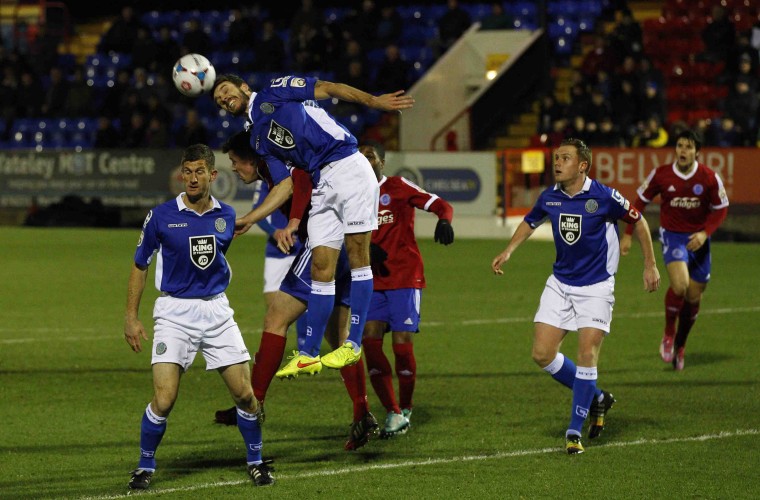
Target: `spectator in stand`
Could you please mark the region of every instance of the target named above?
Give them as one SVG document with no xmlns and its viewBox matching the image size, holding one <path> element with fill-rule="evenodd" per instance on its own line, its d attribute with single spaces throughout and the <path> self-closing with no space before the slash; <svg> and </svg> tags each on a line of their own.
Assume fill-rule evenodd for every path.
<svg viewBox="0 0 760 500">
<path fill-rule="evenodd" d="M 373 0 L 362 0 L 360 10 L 349 16 L 344 20 L 343 27 L 349 38 L 359 41 L 365 51 L 370 49 L 376 46 L 376 30 L 378 22 L 378 12 Z"/>
<path fill-rule="evenodd" d="M 98 123 L 94 145 L 94 149 L 112 149 L 120 147 L 120 135 L 118 130 L 114 127 L 111 119 L 107 116 L 102 115 L 98 119 Z"/>
<path fill-rule="evenodd" d="M 403 25 L 403 21 L 400 15 L 394 6 L 383 6 L 380 12 L 380 18 L 376 25 L 375 36 L 375 41 L 376 47 L 384 47 L 392 43 L 397 43 L 401 37 Z"/>
<path fill-rule="evenodd" d="M 129 149 L 134 148 L 146 147 L 146 133 L 148 124 L 145 116 L 142 112 L 134 111 L 127 122 L 122 122 L 122 130 L 121 147 Z"/>
<path fill-rule="evenodd" d="M 539 115 L 539 121 L 538 132 L 541 134 L 547 134 L 552 131 L 554 123 L 565 115 L 565 106 L 558 102 L 553 93 L 549 92 L 542 97 Z"/>
<path fill-rule="evenodd" d="M 634 136 L 632 143 L 632 147 L 645 147 L 658 148 L 667 146 L 669 138 L 668 133 L 663 126 L 661 121 L 657 115 L 651 115 L 641 126 L 639 133 Z"/>
<path fill-rule="evenodd" d="M 284 42 L 277 32 L 273 21 L 269 19 L 264 21 L 262 25 L 261 38 L 255 45 L 256 57 L 256 66 L 259 71 L 272 72 L 279 72 L 283 70 L 286 59 L 286 54 Z M 246 40 L 244 44 L 250 44 L 248 38 L 251 32 L 246 32 Z"/>
<path fill-rule="evenodd" d="M 142 25 L 133 7 L 129 5 L 125 5 L 121 10 L 120 16 L 113 22 L 102 38 L 98 47 L 98 52 L 105 53 L 111 52 L 124 53 L 131 53 L 138 36 L 138 30 Z"/>
<path fill-rule="evenodd" d="M 589 78 L 596 74 L 601 70 L 611 73 L 618 61 L 618 57 L 615 51 L 611 48 L 607 39 L 603 34 L 597 33 L 594 38 L 593 47 L 585 56 L 582 61 L 580 70 L 582 75 Z"/>
<path fill-rule="evenodd" d="M 739 58 L 736 71 L 729 74 L 726 82 L 729 86 L 733 87 L 738 79 L 744 79 L 749 82 L 751 88 L 755 90 L 760 89 L 760 80 L 758 77 L 758 72 L 753 69 L 754 65 L 753 60 L 751 55 L 747 53 L 743 53 Z"/>
<path fill-rule="evenodd" d="M 68 97 L 70 86 L 61 67 L 57 66 L 52 66 L 49 71 L 49 82 L 45 90 L 44 99 L 41 109 L 42 116 L 49 117 L 58 117 L 65 116 L 65 107 Z"/>
<path fill-rule="evenodd" d="M 349 78 L 350 69 L 350 65 L 355 62 L 360 62 L 362 69 L 362 75 L 364 79 L 364 86 L 351 85 L 357 88 L 367 88 L 368 74 L 367 69 L 367 61 L 362 47 L 360 43 L 352 38 L 345 41 L 344 48 L 335 70 L 337 80 L 341 81 L 345 78 Z"/>
<path fill-rule="evenodd" d="M 602 119 L 598 125 L 598 129 L 591 140 L 594 145 L 604 147 L 625 147 L 625 141 L 619 130 L 615 124 L 611 116 L 608 115 L 602 118 Z"/>
<path fill-rule="evenodd" d="M 166 124 L 170 123 L 173 117 L 171 112 L 167 106 L 161 101 L 155 92 L 149 92 L 146 103 L 146 113 L 148 120 L 150 120 L 155 117 L 160 121 Z"/>
<path fill-rule="evenodd" d="M 758 69 L 760 66 L 760 54 L 756 48 L 752 46 L 750 39 L 750 32 L 747 31 L 737 32 L 737 37 L 735 47 L 726 65 L 726 71 L 733 75 L 744 74 L 748 74 L 754 77 L 758 77 Z M 747 61 L 748 67 L 742 71 L 741 65 Z"/>
<path fill-rule="evenodd" d="M 185 122 L 180 128 L 175 137 L 175 145 L 178 147 L 186 147 L 190 145 L 199 143 L 206 144 L 208 137 L 208 131 L 200 119 L 198 112 L 195 108 L 187 108 L 185 115 Z"/>
<path fill-rule="evenodd" d="M 372 87 L 377 90 L 393 89 L 393 91 L 405 89 L 409 87 L 409 73 L 411 68 L 410 64 L 401 58 L 399 49 L 397 45 L 391 44 L 386 47 L 385 52 L 385 57 L 378 69 L 376 78 Z"/>
<path fill-rule="evenodd" d="M 654 115 L 658 117 L 660 123 L 664 123 L 666 120 L 666 103 L 659 86 L 655 81 L 647 81 L 644 86 L 644 91 L 639 106 L 640 118 L 646 119 Z"/>
<path fill-rule="evenodd" d="M 597 124 L 601 123 L 602 119 L 606 116 L 610 116 L 612 113 L 612 109 L 608 100 L 606 99 L 602 88 L 595 86 L 591 92 L 591 98 L 584 114 L 584 117 L 590 122 Z"/>
<path fill-rule="evenodd" d="M 633 82 L 627 79 L 623 79 L 618 82 L 612 98 L 612 107 L 615 111 L 615 118 L 622 135 L 626 143 L 630 145 L 637 128 L 638 117 L 640 101 L 640 97 L 635 88 Z"/>
<path fill-rule="evenodd" d="M 101 108 L 106 115 L 112 118 L 120 117 L 122 107 L 126 101 L 127 95 L 131 91 L 131 87 L 130 83 L 131 75 L 130 71 L 125 68 L 118 70 L 113 86 L 107 88 L 104 98 L 103 103 Z"/>
<path fill-rule="evenodd" d="M 168 124 L 162 120 L 157 116 L 151 116 L 148 120 L 148 124 L 145 130 L 145 135 L 143 141 L 144 147 L 155 149 L 161 149 L 168 148 L 170 144 Z"/>
<path fill-rule="evenodd" d="M 230 51 L 241 50 L 247 50 L 250 46 L 250 41 L 251 33 L 257 32 L 254 20 L 240 8 L 233 8 L 230 12 L 230 22 L 227 31 L 228 37 L 225 45 L 225 49 Z M 259 51 L 257 51 L 257 56 L 259 55 Z"/>
<path fill-rule="evenodd" d="M 154 59 L 157 68 L 170 68 L 178 60 L 181 54 L 180 44 L 173 38 L 171 29 L 167 26 L 163 26 L 159 28 L 159 38 L 156 44 Z"/>
<path fill-rule="evenodd" d="M 735 147 L 742 146 L 743 135 L 732 118 L 727 115 L 721 119 L 712 120 L 706 127 L 706 144 L 717 147 Z"/>
<path fill-rule="evenodd" d="M 581 83 L 576 83 L 570 87 L 570 102 L 567 109 L 568 116 L 572 117 L 578 115 L 584 115 L 587 108 L 590 102 L 590 98 L 585 84 Z"/>
<path fill-rule="evenodd" d="M 291 38 L 302 31 L 302 26 L 306 24 L 312 27 L 319 27 L 323 22 L 323 16 L 321 11 L 313 6 L 313 0 L 302 0 L 300 8 L 293 14 L 289 28 Z"/>
<path fill-rule="evenodd" d="M 744 146 L 753 146 L 757 136 L 757 117 L 760 106 L 757 93 L 757 89 L 752 87 L 752 82 L 749 77 L 742 76 L 737 78 L 732 91 L 726 98 L 723 104 L 724 119 L 729 118 L 735 122 L 737 130 L 739 134 L 739 145 Z"/>
<path fill-rule="evenodd" d="M 0 117 L 6 124 L 11 122 L 17 115 L 16 107 L 17 102 L 16 95 L 19 84 L 18 77 L 13 66 L 3 66 L 2 74 L 0 82 Z"/>
<path fill-rule="evenodd" d="M 157 44 L 149 28 L 144 26 L 140 26 L 137 31 L 137 36 L 132 49 L 132 66 L 145 68 L 147 71 L 152 72 L 164 71 L 169 65 L 164 66 L 158 65 L 156 57 L 157 49 Z"/>
<path fill-rule="evenodd" d="M 18 117 L 33 118 L 40 117 L 43 104 L 44 104 L 44 94 L 42 86 L 37 78 L 31 70 L 26 70 L 21 73 L 20 82 L 16 92 L 16 112 Z"/>
<path fill-rule="evenodd" d="M 652 81 L 657 83 L 660 88 L 664 88 L 664 78 L 662 73 L 659 69 L 652 65 L 652 63 L 650 59 L 646 57 L 639 58 L 637 74 L 640 81 L 645 82 Z"/>
<path fill-rule="evenodd" d="M 88 85 L 84 77 L 84 70 L 81 65 L 76 65 L 73 70 L 67 98 L 64 107 L 64 114 L 67 116 L 93 116 L 95 111 L 93 104 L 95 101 L 95 96 L 93 92 L 93 88 Z"/>
<path fill-rule="evenodd" d="M 324 65 L 324 51 L 325 41 L 319 30 L 313 25 L 308 23 L 300 24 L 300 31 L 296 33 L 291 33 L 290 44 L 290 51 L 292 62 L 292 69 L 297 72 L 301 73 L 315 71 L 319 70 Z"/>
<path fill-rule="evenodd" d="M 438 20 L 440 50 L 442 54 L 471 26 L 472 22 L 469 13 L 460 7 L 458 0 L 447 0 L 448 9 Z"/>
<path fill-rule="evenodd" d="M 150 82 L 150 77 L 145 68 L 138 67 L 133 70 L 131 87 L 138 95 L 139 99 L 143 104 L 147 103 L 149 96 L 153 93 Z"/>
<path fill-rule="evenodd" d="M 481 30 L 495 30 L 514 29 L 514 21 L 513 17 L 505 12 L 504 7 L 501 2 L 491 2 L 491 12 L 481 20 Z"/>
<path fill-rule="evenodd" d="M 687 131 L 692 129 L 689 126 L 685 121 L 681 120 L 677 120 L 671 123 L 670 128 L 668 132 L 669 136 L 668 146 L 675 148 L 677 138 L 682 132 Z M 699 135 L 704 138 L 705 137 L 704 133 Z"/>
<path fill-rule="evenodd" d="M 625 56 L 638 56 L 642 51 L 642 29 L 639 23 L 635 20 L 631 11 L 627 8 L 620 11 L 620 18 L 610 35 L 610 43 L 616 53 Z"/>
<path fill-rule="evenodd" d="M 182 38 L 182 49 L 186 51 L 186 53 L 207 53 L 212 44 L 211 40 L 208 34 L 204 31 L 199 19 L 195 18 L 189 19 L 189 21 Z"/>
<path fill-rule="evenodd" d="M 734 49 L 736 37 L 735 31 L 735 27 L 729 16 L 726 8 L 719 4 L 715 4 L 712 8 L 712 21 L 707 24 L 701 33 L 701 37 L 705 45 L 705 51 L 699 55 L 699 59 L 711 62 L 724 62 L 730 56 Z"/>
</svg>

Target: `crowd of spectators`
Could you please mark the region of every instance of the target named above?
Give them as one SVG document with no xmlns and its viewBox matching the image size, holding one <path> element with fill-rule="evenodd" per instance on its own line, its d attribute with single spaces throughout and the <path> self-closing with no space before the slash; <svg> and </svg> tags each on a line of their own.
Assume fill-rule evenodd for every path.
<svg viewBox="0 0 760 500">
<path fill-rule="evenodd" d="M 16 118 L 90 117 L 99 123 L 95 147 L 172 147 L 216 138 L 215 122 L 208 119 L 208 113 L 217 113 L 211 104 L 181 96 L 173 87 L 169 69 L 180 55 L 193 52 L 208 54 L 213 50 L 245 51 L 253 56 L 238 61 L 234 72 L 315 73 L 374 93 L 410 88 L 416 76 L 399 43 L 405 23 L 395 7 L 364 0 L 345 17 L 331 18 L 311 0 L 306 0 L 286 19 L 274 19 L 256 7 L 231 9 L 223 36 L 208 33 L 196 18 L 175 26 L 147 26 L 132 6 L 124 6 L 98 44 L 98 53 L 130 54 L 130 65 L 120 68 L 106 86 L 93 85 L 83 65 L 51 62 L 52 49 L 60 40 L 48 35 L 44 25 L 27 41 L 3 39 L 0 51 L 3 71 L 0 75 L 1 132 L 8 134 Z M 599 23 L 591 50 L 586 51 L 580 67 L 573 73 L 568 100 L 558 101 L 551 91 L 542 98 L 537 142 L 552 146 L 571 134 L 598 146 L 663 146 L 671 144 L 674 130 L 689 126 L 700 128 L 709 146 L 750 146 L 758 142 L 760 23 L 753 33 L 735 28 L 725 7 L 717 5 L 701 34 L 705 51 L 694 55 L 694 60 L 723 64 L 724 69 L 715 82 L 727 89 L 726 96 L 718 101 L 720 116 L 689 123 L 671 119 L 666 98 L 669 80 L 651 60 L 662 55 L 644 51 L 643 30 L 623 1 L 619 3 L 613 30 L 606 32 Z M 425 42 L 434 58 L 439 56 L 473 23 L 470 13 L 455 0 L 448 0 L 436 23 L 435 37 Z M 513 25 L 500 2 L 492 2 L 490 15 L 481 18 L 483 29 L 499 29 Z M 329 110 L 345 117 L 362 111 L 352 104 L 340 103 Z"/>
<path fill-rule="evenodd" d="M 667 90 L 670 80 L 654 63 L 659 57 L 668 58 L 669 54 L 645 53 L 642 27 L 625 6 L 617 12 L 614 28 L 608 33 L 600 29 L 594 34 L 592 47 L 584 56 L 580 67 L 574 72 L 567 102 L 558 102 L 552 89 L 541 101 L 538 132 L 533 143 L 555 146 L 568 136 L 581 138 L 591 145 L 612 147 L 627 146 L 665 147 L 673 145 L 673 139 L 681 129 L 691 127 L 700 130 L 707 146 L 754 146 L 759 143 L 758 128 L 760 121 L 758 65 L 758 50 L 760 46 L 760 22 L 753 29 L 755 33 L 753 45 L 752 31 L 736 31 L 725 7 L 718 5 L 712 9 L 712 16 L 700 33 L 705 50 L 689 56 L 692 62 L 705 62 L 723 67 L 712 84 L 726 89 L 725 97 L 717 99 L 716 115 L 701 117 L 689 122 L 683 119 L 672 119 L 668 113 Z M 692 109 L 704 103 L 693 102 L 698 96 L 686 96 L 692 99 Z"/>
</svg>

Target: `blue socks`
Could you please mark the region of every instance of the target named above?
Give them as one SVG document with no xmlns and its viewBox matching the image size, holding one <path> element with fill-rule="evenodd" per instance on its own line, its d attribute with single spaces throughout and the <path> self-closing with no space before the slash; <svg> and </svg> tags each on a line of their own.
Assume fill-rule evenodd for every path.
<svg viewBox="0 0 760 500">
<path fill-rule="evenodd" d="M 247 458 L 248 465 L 254 464 L 258 464 L 262 462 L 262 434 L 260 424 L 255 414 L 250 414 L 237 407 L 237 424 L 246 446 Z"/>
<path fill-rule="evenodd" d="M 576 366 L 571 359 L 565 357 L 562 353 L 558 353 L 554 360 L 550 364 L 543 368 L 543 370 L 550 374 L 553 378 L 570 389 L 573 389 L 576 376 Z M 599 397 L 602 393 L 601 389 L 595 389 L 595 397 Z"/>
<path fill-rule="evenodd" d="M 597 367 L 577 367 L 575 379 L 573 386 L 573 399 L 570 423 L 566 435 L 576 434 L 580 436 L 584 422 L 588 415 L 590 407 L 596 391 Z"/>
<path fill-rule="evenodd" d="M 159 417 L 153 412 L 149 403 L 142 418 L 141 427 L 140 448 L 141 456 L 137 468 L 147 470 L 151 472 L 155 471 L 156 463 L 154 455 L 159 445 L 166 430 L 166 417 Z"/>
<path fill-rule="evenodd" d="M 335 280 L 328 283 L 324 282 L 312 281 L 312 285 L 307 306 L 307 322 L 306 335 L 303 346 L 300 349 L 300 353 L 311 357 L 315 357 L 319 355 L 320 350 L 326 327 L 333 309 L 335 300 Z"/>
<path fill-rule="evenodd" d="M 373 277 L 371 267 L 369 266 L 351 270 L 351 288 L 350 292 L 351 320 L 349 335 L 347 340 L 353 344 L 355 351 L 360 347 L 362 343 L 363 331 L 373 292 Z"/>
</svg>

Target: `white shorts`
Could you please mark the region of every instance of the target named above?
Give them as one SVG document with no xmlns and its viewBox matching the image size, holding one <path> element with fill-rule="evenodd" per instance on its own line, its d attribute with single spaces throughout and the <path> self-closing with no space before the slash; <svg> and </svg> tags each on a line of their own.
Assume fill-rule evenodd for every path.
<svg viewBox="0 0 760 500">
<path fill-rule="evenodd" d="M 264 284 L 263 293 L 272 293 L 278 291 L 281 283 L 287 274 L 294 260 L 296 255 L 294 254 L 283 258 L 267 257 L 265 259 L 264 270 Z"/>
<path fill-rule="evenodd" d="M 379 185 L 369 161 L 358 152 L 348 157 L 331 163 L 321 171 L 321 177 L 318 185 L 312 192 L 308 224 L 308 235 L 312 248 L 323 245 L 328 242 L 343 241 L 345 234 L 369 232 L 377 228 L 377 219 L 379 196 Z"/>
<path fill-rule="evenodd" d="M 547 280 L 534 321 L 548 324 L 567 331 L 576 331 L 580 328 L 595 328 L 609 333 L 615 299 L 614 294 L 615 279 L 611 277 L 604 281 L 588 286 L 574 286 L 563 284 L 552 274 Z"/>
<path fill-rule="evenodd" d="M 184 372 L 190 367 L 198 351 L 201 350 L 206 361 L 206 370 L 212 370 L 248 361 L 251 359 L 238 326 L 233 317 L 233 311 L 225 294 L 223 293 L 208 299 L 181 299 L 163 295 L 157 298 L 154 307 L 153 316 L 155 320 L 152 357 L 152 364 L 161 363 L 172 363 L 180 365 Z"/>
</svg>

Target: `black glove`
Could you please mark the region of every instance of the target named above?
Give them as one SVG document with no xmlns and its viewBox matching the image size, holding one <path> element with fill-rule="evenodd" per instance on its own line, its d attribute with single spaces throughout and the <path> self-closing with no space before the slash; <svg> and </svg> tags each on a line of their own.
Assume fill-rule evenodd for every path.
<svg viewBox="0 0 760 500">
<path fill-rule="evenodd" d="M 446 245 L 453 243 L 454 239 L 454 232 L 450 222 L 444 219 L 439 219 L 435 229 L 434 236 L 434 241 L 441 244 Z"/>
<path fill-rule="evenodd" d="M 373 273 L 383 277 L 388 277 L 390 273 L 385 264 L 388 256 L 387 252 L 383 248 L 376 244 L 370 244 L 370 260 Z"/>
</svg>

